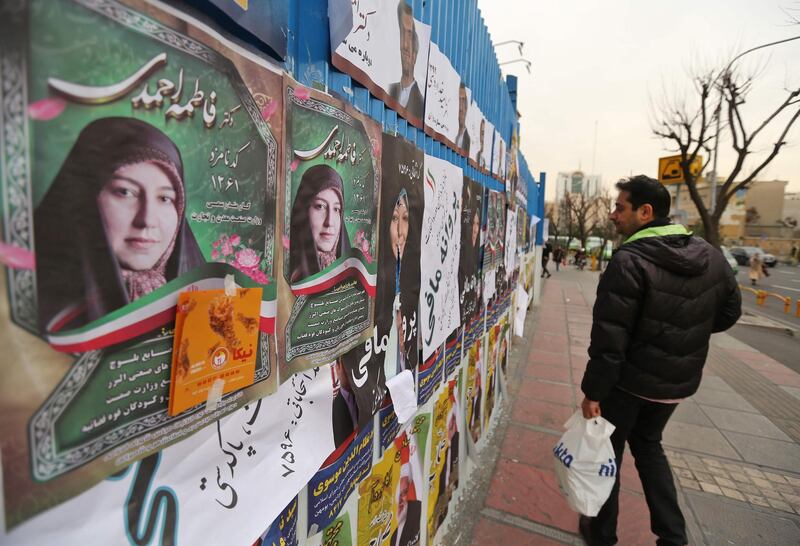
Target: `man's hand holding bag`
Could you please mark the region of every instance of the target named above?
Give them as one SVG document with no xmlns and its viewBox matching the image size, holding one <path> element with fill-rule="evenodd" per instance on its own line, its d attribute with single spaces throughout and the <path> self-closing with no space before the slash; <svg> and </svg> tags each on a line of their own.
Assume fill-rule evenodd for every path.
<svg viewBox="0 0 800 546">
<path fill-rule="evenodd" d="M 610 494 L 615 482 L 617 470 L 614 452 L 610 439 L 615 427 L 601 416 L 586 420 L 581 413 L 578 409 L 565 424 L 566 431 L 554 449 L 554 464 L 560 487 L 570 507 L 581 514 L 592 517 L 596 516 Z"/>
</svg>

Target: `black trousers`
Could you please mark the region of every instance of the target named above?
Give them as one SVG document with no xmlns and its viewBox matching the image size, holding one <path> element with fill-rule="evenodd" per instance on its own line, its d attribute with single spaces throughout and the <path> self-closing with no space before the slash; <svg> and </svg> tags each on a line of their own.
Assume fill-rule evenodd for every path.
<svg viewBox="0 0 800 546">
<path fill-rule="evenodd" d="M 629 444 L 641 482 L 650 513 L 651 530 L 658 538 L 656 545 L 661 546 L 682 546 L 687 544 L 685 521 L 678 504 L 676 491 L 670 467 L 661 445 L 662 433 L 677 404 L 667 404 L 645 400 L 615 388 L 609 397 L 601 403 L 601 415 L 617 427 L 611 437 L 617 461 L 617 477 L 610 496 L 596 517 L 592 519 L 591 526 L 593 538 L 598 544 L 612 545 L 617 543 L 617 520 L 619 512 L 619 500 L 620 478 L 625 442 Z"/>
</svg>

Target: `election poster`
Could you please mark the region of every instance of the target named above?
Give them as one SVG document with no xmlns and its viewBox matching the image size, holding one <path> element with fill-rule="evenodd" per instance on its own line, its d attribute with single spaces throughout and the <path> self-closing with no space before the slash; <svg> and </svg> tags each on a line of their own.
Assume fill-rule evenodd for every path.
<svg viewBox="0 0 800 546">
<path fill-rule="evenodd" d="M 469 159 L 469 164 L 485 173 L 489 165 L 486 157 L 490 157 L 492 137 L 492 133 L 487 131 L 487 122 L 493 132 L 493 128 L 480 109 L 476 101 L 472 100 L 468 109 L 467 124 L 467 130 L 470 136 Z"/>
<path fill-rule="evenodd" d="M 481 414 L 483 393 L 483 337 L 476 340 L 468 350 L 463 352 L 466 360 L 465 417 L 466 426 L 473 445 L 477 444 L 481 436 L 482 428 Z"/>
<path fill-rule="evenodd" d="M 323 530 L 319 543 L 323 546 L 355 546 L 355 536 L 353 532 L 355 529 L 351 522 L 351 515 L 349 511 L 346 511 L 333 520 L 330 525 Z M 314 544 L 310 539 L 309 543 Z"/>
<path fill-rule="evenodd" d="M 308 535 L 314 535 L 324 528 L 328 527 L 339 514 L 351 494 L 369 473 L 372 466 L 373 456 L 374 428 L 371 422 L 356 435 L 351 437 L 348 443 L 342 446 L 333 453 L 308 483 L 308 508 L 307 515 Z"/>
<path fill-rule="evenodd" d="M 474 104 L 472 100 L 472 91 L 461 81 L 459 86 L 458 95 L 458 122 L 456 136 L 454 142 L 455 147 L 460 155 L 470 158 L 472 138 L 477 136 L 479 127 L 472 123 L 471 117 L 475 117 L 471 110 Z"/>
<path fill-rule="evenodd" d="M 456 148 L 456 140 L 459 133 L 465 126 L 466 110 L 466 96 L 464 93 L 463 108 L 463 116 L 461 111 L 462 103 L 459 90 L 461 85 L 460 76 L 444 53 L 442 53 L 436 43 L 431 42 L 428 64 L 426 93 L 425 98 L 425 133 L 433 137 L 451 147 Z"/>
<path fill-rule="evenodd" d="M 373 466 L 371 473 L 359 486 L 357 546 L 388 546 L 422 543 L 424 530 L 422 516 L 422 505 L 426 489 L 423 472 L 423 456 L 430 427 L 430 414 L 421 414 L 408 424 L 384 453 L 380 461 Z"/>
<path fill-rule="evenodd" d="M 484 116 L 481 120 L 480 131 L 479 130 L 480 143 L 478 155 L 476 160 L 478 164 L 478 168 L 487 174 L 492 173 L 492 166 L 494 147 L 494 141 L 496 132 L 493 124 Z"/>
<path fill-rule="evenodd" d="M 459 458 L 459 425 L 461 419 L 457 381 L 454 379 L 446 383 L 434 405 L 431 432 L 431 445 L 428 464 L 428 477 L 427 536 L 431 542 L 448 514 L 448 510 L 454 491 L 458 488 L 460 463 Z"/>
<path fill-rule="evenodd" d="M 3 169 L 4 241 L 30 257 L 27 267 L 7 270 L 7 290 L 2 291 L 11 321 L 1 322 L 6 362 L 0 396 L 5 522 L 10 529 L 38 512 L 66 500 L 137 461 L 187 437 L 251 401 L 275 391 L 277 378 L 273 336 L 276 294 L 274 269 L 276 193 L 283 125 L 280 71 L 230 42 L 206 26 L 145 1 L 33 0 L 9 5 L 0 23 L 4 43 L 2 124 L 8 141 L 19 145 L 3 147 Z M 168 413 L 176 305 L 181 292 L 223 288 L 225 275 L 232 275 L 237 286 L 262 290 L 257 314 L 236 316 L 230 308 L 218 308 L 213 327 L 221 339 L 235 322 L 256 333 L 254 385 L 224 395 L 217 404 L 196 403 L 172 417 Z"/>
<path fill-rule="evenodd" d="M 445 380 L 451 378 L 456 372 L 461 364 L 464 328 L 460 325 L 448 338 L 445 344 L 445 353 L 444 376 Z"/>
<path fill-rule="evenodd" d="M 400 137 L 383 134 L 382 175 L 379 211 L 379 236 L 375 323 L 370 337 L 341 357 L 358 406 L 359 420 L 362 426 L 380 409 L 386 391 L 385 380 L 404 370 L 416 370 L 419 358 L 418 343 L 418 308 L 420 279 L 420 240 L 424 203 L 423 179 L 424 153 L 410 142 Z"/>
<path fill-rule="evenodd" d="M 461 324 L 465 326 L 477 318 L 481 308 L 481 254 L 483 248 L 481 244 L 481 230 L 483 203 L 483 189 L 481 185 L 467 177 L 464 177 L 462 193 L 461 226 L 461 240 L 459 264 L 459 282 L 461 314 Z"/>
<path fill-rule="evenodd" d="M 420 407 L 427 403 L 443 380 L 443 373 L 445 365 L 445 360 L 444 343 L 436 348 L 432 354 L 420 367 L 417 376 L 417 402 Z"/>
<path fill-rule="evenodd" d="M 506 145 L 499 131 L 495 129 L 492 150 L 491 173 L 497 178 L 503 182 L 505 178 Z"/>
<path fill-rule="evenodd" d="M 517 230 L 517 211 L 511 208 L 506 208 L 505 238 L 505 248 L 504 261 L 506 276 L 509 278 L 518 267 Z"/>
<path fill-rule="evenodd" d="M 494 410 L 496 394 L 497 366 L 498 362 L 500 327 L 499 323 L 491 327 L 487 334 L 486 372 L 486 376 L 484 397 L 483 420 L 483 428 L 488 429 L 490 420 Z"/>
<path fill-rule="evenodd" d="M 33 545 L 64 544 L 86 544 L 88 529 L 93 544 L 254 544 L 270 523 L 283 517 L 285 534 L 293 526 L 292 501 L 321 465 L 326 455 L 334 449 L 330 428 L 331 374 L 329 366 L 302 372 L 291 377 L 272 395 L 250 403 L 220 420 L 210 420 L 197 434 L 129 466 L 76 497 L 17 526 L 3 537 L 3 543 Z"/>
<path fill-rule="evenodd" d="M 277 257 L 279 292 L 277 343 L 281 378 L 297 371 L 332 361 L 364 342 L 372 332 L 377 270 L 377 205 L 379 197 L 381 136 L 379 124 L 329 96 L 298 84 L 285 76 L 286 126 L 284 144 L 285 178 L 279 189 L 281 206 L 278 218 L 282 250 Z"/>
<path fill-rule="evenodd" d="M 374 0 L 354 3 L 349 0 L 331 0 L 328 4 L 328 15 L 330 23 L 330 44 L 333 66 L 348 74 L 416 127 L 422 129 L 431 30 L 430 26 L 415 19 L 412 5 L 404 0 Z"/>
<path fill-rule="evenodd" d="M 259 538 L 260 546 L 296 546 L 298 543 L 297 531 L 298 509 L 298 498 L 295 496 Z"/>
<path fill-rule="evenodd" d="M 419 309 L 420 317 L 423 359 L 427 359 L 445 340 L 460 323 L 459 287 L 458 274 L 461 238 L 461 209 L 463 178 L 461 169 L 444 160 L 425 155 L 425 179 L 424 188 L 425 200 L 421 239 L 421 276 Z"/>
</svg>

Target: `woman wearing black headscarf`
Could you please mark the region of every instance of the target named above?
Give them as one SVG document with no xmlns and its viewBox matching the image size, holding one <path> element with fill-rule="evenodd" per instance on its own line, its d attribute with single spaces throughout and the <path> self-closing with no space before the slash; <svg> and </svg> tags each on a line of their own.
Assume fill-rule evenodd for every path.
<svg viewBox="0 0 800 546">
<path fill-rule="evenodd" d="M 95 320 L 157 289 L 164 284 L 204 262 L 201 252 L 184 218 L 185 196 L 181 155 L 174 143 L 162 131 L 147 123 L 132 118 L 113 117 L 94 120 L 82 130 L 44 198 L 34 212 L 34 222 L 40 326 L 44 334 L 78 327 Z"/>
<path fill-rule="evenodd" d="M 291 212 L 290 235 L 290 282 L 295 283 L 321 271 L 343 255 L 349 254 L 350 246 L 344 221 L 344 204 L 342 179 L 332 167 L 320 164 L 309 168 L 303 175 Z"/>
</svg>

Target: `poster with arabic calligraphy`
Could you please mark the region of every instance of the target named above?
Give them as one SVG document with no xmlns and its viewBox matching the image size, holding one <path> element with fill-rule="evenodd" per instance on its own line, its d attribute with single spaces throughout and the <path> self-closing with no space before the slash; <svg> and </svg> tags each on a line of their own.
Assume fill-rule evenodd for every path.
<svg viewBox="0 0 800 546">
<path fill-rule="evenodd" d="M 422 129 L 431 27 L 415 19 L 412 5 L 404 0 L 362 0 L 355 2 L 348 0 L 329 0 L 328 13 L 330 24 L 330 44 L 333 66 L 348 74 L 416 127 Z"/>
<path fill-rule="evenodd" d="M 451 147 L 456 148 L 457 137 L 465 127 L 467 106 L 466 87 L 462 98 L 460 91 L 461 80 L 459 75 L 445 54 L 440 51 L 436 43 L 431 42 L 428 65 L 425 101 L 425 133 L 441 141 Z"/>
<path fill-rule="evenodd" d="M 260 546 L 297 546 L 298 542 L 297 531 L 298 507 L 298 498 L 295 496 L 259 538 L 260 542 Z"/>
<path fill-rule="evenodd" d="M 46 545 L 125 544 L 254 544 L 269 525 L 283 514 L 290 518 L 291 502 L 314 474 L 334 447 L 330 429 L 332 385 L 330 367 L 323 367 L 296 374 L 282 384 L 274 394 L 249 404 L 216 422 L 212 422 L 188 439 L 129 466 L 76 497 L 21 524 L 0 537 L 2 544 Z"/>
<path fill-rule="evenodd" d="M 381 460 L 373 466 L 370 475 L 359 484 L 358 523 L 357 546 L 387 546 L 406 545 L 411 546 L 424 543 L 422 538 L 425 528 L 422 524 L 423 505 L 426 488 L 423 471 L 423 455 L 426 451 L 426 447 L 431 415 L 427 413 L 417 415 L 414 420 L 406 425 L 389 448 L 384 451 Z"/>
<path fill-rule="evenodd" d="M 375 440 L 374 428 L 371 421 L 363 430 L 349 438 L 348 442 L 331 454 L 319 470 L 308 483 L 307 523 L 309 536 L 315 534 L 332 523 L 339 514 L 352 493 L 370 472 L 373 460 L 373 444 Z"/>
<path fill-rule="evenodd" d="M 461 168 L 441 159 L 425 155 L 425 201 L 421 240 L 421 277 L 419 309 L 423 359 L 427 360 L 434 350 L 441 346 L 449 335 L 460 323 L 460 311 L 458 273 L 461 238 L 461 209 L 463 176 Z"/>
<path fill-rule="evenodd" d="M 140 0 L 122 3 L 110 0 L 33 0 L 5 6 L 0 30 L 9 56 L 2 66 L 4 91 L 2 127 L 15 146 L 4 146 L 2 163 L 16 167 L 4 170 L 5 241 L 31 256 L 27 268 L 8 269 L 6 299 L 12 323 L 2 322 L 7 359 L 0 395 L 0 413 L 6 521 L 11 528 L 38 512 L 65 500 L 142 458 L 191 435 L 207 423 L 275 390 L 273 342 L 276 291 L 273 271 L 275 200 L 282 126 L 281 77 L 275 67 L 241 52 L 214 31 Z M 220 288 L 229 273 L 239 286 L 261 288 L 255 385 L 226 395 L 216 408 L 199 404 L 171 418 L 167 413 L 175 311 L 179 292 Z"/>
<path fill-rule="evenodd" d="M 488 429 L 490 420 L 494 410 L 497 387 L 497 367 L 499 359 L 500 341 L 500 324 L 498 323 L 490 328 L 486 337 L 487 341 L 486 345 L 487 349 L 486 356 L 486 373 L 484 402 L 484 406 L 482 414 L 483 418 L 483 428 Z"/>
<path fill-rule="evenodd" d="M 427 532 L 428 537 L 431 542 L 447 515 L 450 502 L 459 483 L 459 452 L 460 442 L 459 438 L 461 418 L 457 380 L 454 379 L 445 384 L 435 402 L 433 410 L 431 432 L 431 448 L 429 452 L 428 470 L 427 477 L 428 481 Z"/>
<path fill-rule="evenodd" d="M 280 190 L 281 208 L 279 219 L 283 250 L 278 257 L 280 292 L 277 339 L 281 378 L 297 371 L 332 361 L 364 342 L 372 332 L 376 288 L 378 236 L 377 210 L 381 172 L 381 132 L 378 124 L 331 97 L 297 84 L 286 75 L 285 84 L 286 121 L 285 142 L 285 178 Z"/>
<path fill-rule="evenodd" d="M 355 394 L 361 427 L 377 412 L 384 398 L 385 380 L 406 369 L 415 370 L 419 361 L 418 340 L 418 312 L 420 277 L 420 237 L 424 206 L 423 175 L 424 153 L 402 137 L 383 134 L 379 237 L 375 324 L 371 337 L 341 357 L 347 376 L 347 382 Z"/>
</svg>

